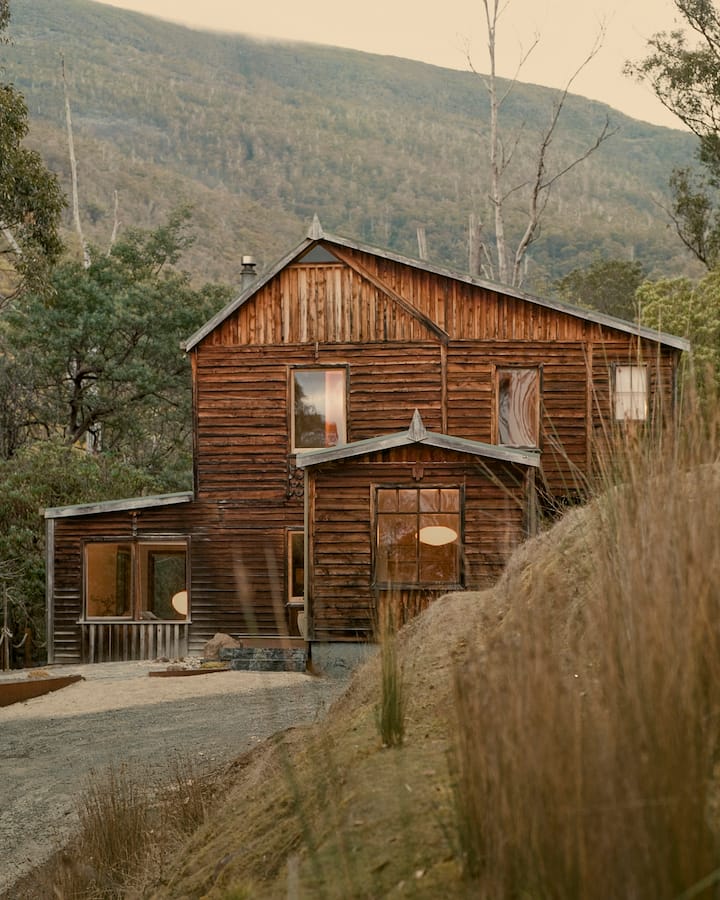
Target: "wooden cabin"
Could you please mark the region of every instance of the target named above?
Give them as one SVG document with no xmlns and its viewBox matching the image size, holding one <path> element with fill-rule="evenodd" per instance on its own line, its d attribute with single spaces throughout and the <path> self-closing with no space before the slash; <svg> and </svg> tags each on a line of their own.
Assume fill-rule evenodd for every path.
<svg viewBox="0 0 720 900">
<path fill-rule="evenodd" d="M 48 660 L 70 662 L 198 654 L 216 632 L 228 633 L 250 645 L 347 646 L 372 639 L 379 603 L 389 599 L 410 615 L 444 591 L 480 587 L 497 577 L 512 550 L 533 529 L 537 505 L 560 504 L 581 495 L 597 453 L 613 430 L 673 416 L 678 362 L 686 341 L 595 312 L 544 299 L 324 233 L 316 220 L 306 239 L 185 342 L 193 369 L 194 485 L 192 492 L 47 510 Z"/>
</svg>

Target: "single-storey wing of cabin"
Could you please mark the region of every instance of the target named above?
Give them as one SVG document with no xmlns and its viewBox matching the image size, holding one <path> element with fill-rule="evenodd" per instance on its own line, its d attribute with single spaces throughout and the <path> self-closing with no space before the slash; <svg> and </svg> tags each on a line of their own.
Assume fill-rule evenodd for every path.
<svg viewBox="0 0 720 900">
<path fill-rule="evenodd" d="M 329 234 L 315 221 L 306 238 L 187 341 L 193 388 L 193 491 L 47 510 L 48 660 L 70 662 L 198 654 L 215 632 L 227 632 L 248 645 L 344 646 L 372 639 L 378 604 L 390 597 L 409 615 L 446 590 L 479 588 L 498 576 L 511 551 L 533 529 L 537 505 L 559 504 L 580 496 L 612 432 L 674 417 L 678 363 L 687 341 L 609 316 L 538 297 Z"/>
</svg>

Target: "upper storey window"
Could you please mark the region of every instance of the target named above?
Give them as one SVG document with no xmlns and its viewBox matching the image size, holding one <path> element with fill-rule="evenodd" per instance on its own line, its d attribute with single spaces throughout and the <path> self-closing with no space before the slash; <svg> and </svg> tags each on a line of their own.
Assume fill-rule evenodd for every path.
<svg viewBox="0 0 720 900">
<path fill-rule="evenodd" d="M 648 376 L 647 365 L 615 365 L 614 370 L 614 415 L 616 421 L 643 421 L 647 419 L 648 405 Z"/>
<path fill-rule="evenodd" d="M 535 448 L 539 446 L 540 402 L 540 370 L 536 367 L 531 368 L 497 368 L 496 373 L 497 413 L 497 443 L 508 446 Z"/>
<path fill-rule="evenodd" d="M 292 371 L 292 451 L 331 447 L 346 443 L 346 395 L 347 373 L 346 368 L 314 369 L 297 369 Z"/>
</svg>

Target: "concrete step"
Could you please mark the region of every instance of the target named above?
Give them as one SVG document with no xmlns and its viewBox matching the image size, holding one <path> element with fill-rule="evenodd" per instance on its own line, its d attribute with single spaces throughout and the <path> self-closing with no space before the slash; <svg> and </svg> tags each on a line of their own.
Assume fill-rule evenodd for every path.
<svg viewBox="0 0 720 900">
<path fill-rule="evenodd" d="M 270 648 L 245 647 L 241 648 L 220 648 L 220 659 L 230 663 L 230 668 L 234 670 L 248 671 L 305 672 L 307 667 L 307 650 L 302 648 Z"/>
</svg>

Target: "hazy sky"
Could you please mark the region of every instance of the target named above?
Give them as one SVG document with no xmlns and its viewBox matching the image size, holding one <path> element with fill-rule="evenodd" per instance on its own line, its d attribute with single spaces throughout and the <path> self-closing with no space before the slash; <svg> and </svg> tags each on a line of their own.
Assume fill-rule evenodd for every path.
<svg viewBox="0 0 720 900">
<path fill-rule="evenodd" d="M 411 58 L 457 69 L 466 69 L 468 46 L 476 70 L 487 71 L 482 0 L 359 0 L 355 3 L 327 0 L 202 0 L 99 0 L 108 5 L 119 6 L 199 28 L 334 45 Z M 499 29 L 498 70 L 501 75 L 512 76 L 520 55 L 538 34 L 541 41 L 520 73 L 520 80 L 556 87 L 562 86 L 590 51 L 603 22 L 607 32 L 600 52 L 573 84 L 573 92 L 605 102 L 638 119 L 680 128 L 678 120 L 665 110 L 649 89 L 622 75 L 625 60 L 644 57 L 647 38 L 658 31 L 671 29 L 676 22 L 676 8 L 670 0 L 508 0 Z"/>
</svg>

